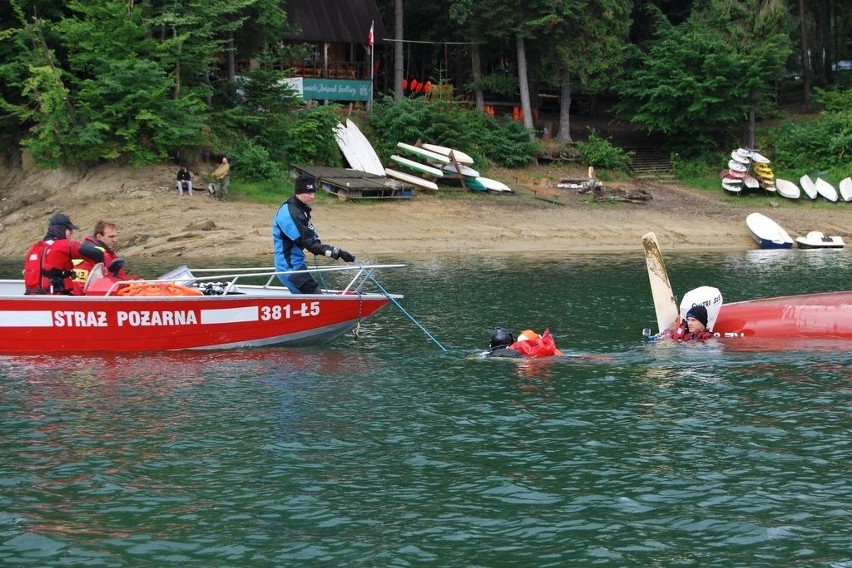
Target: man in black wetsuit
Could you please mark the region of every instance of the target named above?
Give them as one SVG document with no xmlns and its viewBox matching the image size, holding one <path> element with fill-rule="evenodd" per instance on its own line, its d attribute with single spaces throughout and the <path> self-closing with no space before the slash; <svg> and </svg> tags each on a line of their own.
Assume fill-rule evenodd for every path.
<svg viewBox="0 0 852 568">
<path fill-rule="evenodd" d="M 483 356 L 488 357 L 522 358 L 523 354 L 516 350 L 511 349 L 508 347 L 515 343 L 515 339 L 511 332 L 504 328 L 496 328 L 491 334 L 489 350 Z"/>
</svg>

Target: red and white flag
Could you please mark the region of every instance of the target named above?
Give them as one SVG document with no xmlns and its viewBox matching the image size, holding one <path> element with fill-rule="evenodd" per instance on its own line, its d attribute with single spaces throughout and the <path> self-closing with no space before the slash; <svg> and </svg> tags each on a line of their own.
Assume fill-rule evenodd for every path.
<svg viewBox="0 0 852 568">
<path fill-rule="evenodd" d="M 369 31 L 368 40 L 368 44 L 371 48 L 374 44 L 374 22 L 371 22 L 371 26 Z"/>
</svg>

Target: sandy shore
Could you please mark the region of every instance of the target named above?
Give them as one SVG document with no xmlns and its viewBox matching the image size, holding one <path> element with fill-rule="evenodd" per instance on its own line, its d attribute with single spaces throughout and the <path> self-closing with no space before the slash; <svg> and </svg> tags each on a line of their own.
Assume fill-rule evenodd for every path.
<svg viewBox="0 0 852 568">
<path fill-rule="evenodd" d="M 815 229 L 850 240 L 852 228 L 852 203 L 790 202 L 778 197 L 732 197 L 721 191 L 701 191 L 660 183 L 604 184 L 606 190 L 640 187 L 653 198 L 643 203 L 593 202 L 589 196 L 554 187 L 561 177 L 576 177 L 578 172 L 553 167 L 526 171 L 523 184 L 509 171 L 492 171 L 488 174 L 516 188 L 516 196 L 498 196 L 453 192 L 417 196 L 410 200 L 366 200 L 341 202 L 329 194 L 316 201 L 313 221 L 324 242 L 349 250 L 362 259 L 385 254 L 553 252 L 641 251 L 641 235 L 654 230 L 664 250 L 756 248 L 745 226 L 745 216 L 754 211 L 764 212 L 785 227 L 794 237 Z M 44 236 L 47 220 L 54 212 L 64 211 L 83 229 L 74 236 L 81 240 L 101 217 L 119 223 L 119 250 L 126 258 L 160 256 L 202 258 L 244 257 L 259 258 L 271 256 L 271 219 L 278 205 L 235 201 L 221 203 L 200 192 L 192 197 L 179 198 L 173 184 L 176 167 L 164 165 L 142 169 L 104 167 L 81 173 L 65 169 L 48 171 L 0 168 L 0 257 L 23 256 L 29 245 Z M 533 189 L 555 192 L 561 205 L 537 199 Z"/>
</svg>

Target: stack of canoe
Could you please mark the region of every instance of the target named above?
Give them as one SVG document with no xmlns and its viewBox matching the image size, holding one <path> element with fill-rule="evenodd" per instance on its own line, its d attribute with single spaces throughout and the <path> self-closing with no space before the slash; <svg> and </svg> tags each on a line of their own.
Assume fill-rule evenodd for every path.
<svg viewBox="0 0 852 568">
<path fill-rule="evenodd" d="M 720 175 L 723 189 L 731 193 L 739 194 L 742 190 L 744 185 L 745 179 L 748 175 L 748 172 L 751 161 L 751 156 L 749 151 L 742 148 L 731 152 L 731 157 L 728 163 L 728 169 L 722 171 Z"/>
<path fill-rule="evenodd" d="M 757 152 L 752 152 L 753 168 L 754 175 L 757 179 L 761 187 L 768 191 L 775 191 L 776 187 L 775 182 L 775 176 L 770 165 L 770 160 Z"/>
<path fill-rule="evenodd" d="M 722 170 L 720 175 L 723 189 L 731 193 L 739 193 L 749 190 L 757 190 L 761 188 L 767 191 L 775 192 L 775 178 L 767 158 L 758 152 L 744 148 L 740 148 L 731 152 L 727 170 Z"/>
<path fill-rule="evenodd" d="M 512 189 L 501 182 L 480 176 L 479 172 L 473 168 L 473 158 L 464 152 L 443 146 L 419 142 L 412 144 L 398 142 L 397 147 L 398 154 L 390 157 L 394 164 L 412 173 L 408 173 L 386 167 L 385 172 L 388 176 L 410 182 L 426 189 L 439 189 L 435 181 L 448 185 L 466 188 L 470 190 L 494 193 L 513 193 Z"/>
</svg>

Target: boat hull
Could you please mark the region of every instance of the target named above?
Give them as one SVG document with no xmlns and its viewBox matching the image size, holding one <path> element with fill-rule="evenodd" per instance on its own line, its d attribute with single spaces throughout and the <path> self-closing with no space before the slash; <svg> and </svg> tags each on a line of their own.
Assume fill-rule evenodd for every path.
<svg viewBox="0 0 852 568">
<path fill-rule="evenodd" d="M 843 291 L 778 297 L 730 303 L 722 306 L 714 327 L 714 332 L 722 338 L 753 338 L 771 340 L 811 339 L 816 340 L 852 340 L 852 291 Z"/>
<path fill-rule="evenodd" d="M 326 343 L 349 331 L 388 304 L 389 298 L 378 295 L 294 295 L 290 297 L 231 295 L 214 297 L 77 297 L 33 296 L 0 299 L 0 351 L 8 353 L 38 353 L 112 351 L 118 352 L 196 349 L 223 349 L 279 345 L 302 346 Z"/>
<path fill-rule="evenodd" d="M 826 236 L 824 233 L 816 231 L 810 231 L 806 237 L 797 237 L 796 242 L 799 248 L 806 249 L 837 248 L 844 248 L 845 244 L 841 236 Z"/>
<path fill-rule="evenodd" d="M 747 226 L 753 239 L 764 249 L 790 249 L 793 245 L 793 240 L 785 230 L 779 225 L 767 217 L 759 213 L 752 213 L 746 217 Z"/>
</svg>

